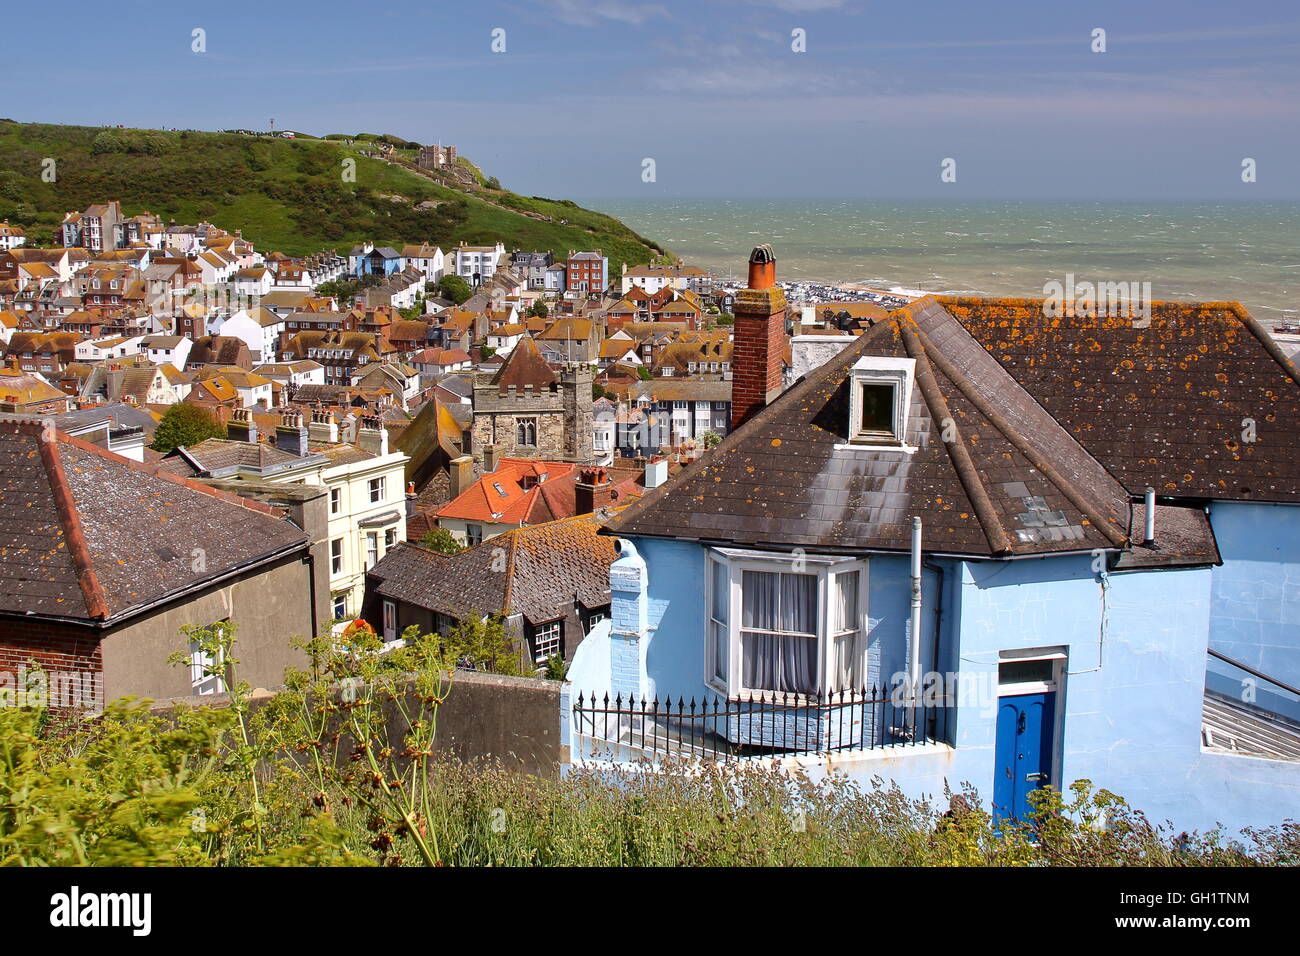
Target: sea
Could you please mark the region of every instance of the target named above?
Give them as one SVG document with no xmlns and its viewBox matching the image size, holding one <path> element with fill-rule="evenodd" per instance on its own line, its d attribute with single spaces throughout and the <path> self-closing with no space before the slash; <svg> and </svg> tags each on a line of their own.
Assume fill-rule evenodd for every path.
<svg viewBox="0 0 1300 956">
<path fill-rule="evenodd" d="M 583 204 L 610 214 L 694 264 L 728 277 L 744 278 L 749 250 L 758 243 L 771 243 L 777 256 L 778 278 L 830 283 L 867 283 L 877 288 L 997 296 L 1041 296 L 1048 281 L 1065 281 L 1150 282 L 1152 300 L 1237 300 L 1267 325 L 1300 321 L 1300 202 L 1038 202 L 1016 201 L 952 202 L 837 199 L 720 200 L 716 199 L 587 199 Z"/>
</svg>

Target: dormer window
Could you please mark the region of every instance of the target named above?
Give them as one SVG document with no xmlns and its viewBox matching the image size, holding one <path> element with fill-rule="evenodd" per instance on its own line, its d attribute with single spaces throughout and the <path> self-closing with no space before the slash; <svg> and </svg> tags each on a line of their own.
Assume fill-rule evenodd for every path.
<svg viewBox="0 0 1300 956">
<path fill-rule="evenodd" d="M 865 356 L 854 363 L 850 378 L 850 412 L 847 437 L 852 445 L 904 447 L 907 430 L 910 399 L 914 377 L 915 361 L 909 358 Z"/>
</svg>

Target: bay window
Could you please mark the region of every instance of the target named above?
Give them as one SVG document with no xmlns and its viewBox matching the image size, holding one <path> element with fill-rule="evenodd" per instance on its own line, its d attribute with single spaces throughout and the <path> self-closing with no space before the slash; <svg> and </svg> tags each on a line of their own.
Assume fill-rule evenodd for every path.
<svg viewBox="0 0 1300 956">
<path fill-rule="evenodd" d="M 710 684 L 729 696 L 792 694 L 811 696 L 862 689 L 865 678 L 865 630 L 867 566 L 864 561 L 834 557 L 713 549 L 708 558 L 707 676 Z"/>
</svg>

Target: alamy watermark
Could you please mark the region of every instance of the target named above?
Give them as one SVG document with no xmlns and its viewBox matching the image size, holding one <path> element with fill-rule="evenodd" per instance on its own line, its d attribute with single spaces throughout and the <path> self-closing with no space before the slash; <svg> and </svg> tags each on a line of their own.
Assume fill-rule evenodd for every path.
<svg viewBox="0 0 1300 956">
<path fill-rule="evenodd" d="M 1147 281 L 1128 280 L 1118 281 L 1076 281 L 1074 273 L 1067 273 L 1064 283 L 1054 278 L 1043 285 L 1043 315 L 1048 318 L 1058 318 L 1070 315 L 1089 317 L 1127 318 L 1132 320 L 1135 328 L 1149 327 L 1151 318 L 1151 283 Z"/>
<path fill-rule="evenodd" d="M 0 670 L 0 707 L 44 707 L 98 710 L 102 698 L 102 674 L 80 670 L 49 670 L 34 666 L 21 665 L 15 670 Z"/>
</svg>

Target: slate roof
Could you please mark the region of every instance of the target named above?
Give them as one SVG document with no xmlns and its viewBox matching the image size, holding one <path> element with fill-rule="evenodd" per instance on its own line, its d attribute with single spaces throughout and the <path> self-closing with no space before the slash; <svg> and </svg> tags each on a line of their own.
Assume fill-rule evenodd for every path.
<svg viewBox="0 0 1300 956">
<path fill-rule="evenodd" d="M 557 383 L 557 378 L 550 366 L 542 357 L 535 342 L 529 337 L 524 337 L 515 345 L 508 358 L 491 380 L 491 384 L 497 386 L 503 391 L 510 386 L 515 386 L 522 391 L 524 385 L 532 385 L 536 390 Z"/>
<path fill-rule="evenodd" d="M 369 584 L 382 596 L 460 619 L 474 613 L 521 614 L 534 624 L 558 619 L 577 601 L 588 608 L 610 604 L 609 568 L 616 556 L 613 539 L 598 534 L 599 520 L 591 514 L 512 530 L 454 555 L 441 555 L 402 541 L 368 572 Z"/>
<path fill-rule="evenodd" d="M 1237 302 L 1153 302 L 1149 327 L 1129 318 L 1076 316 L 1046 318 L 1041 300 L 942 298 L 925 308 L 929 315 L 938 307 L 955 317 L 988 353 L 1136 495 L 1151 484 L 1162 495 L 1194 498 L 1300 502 L 1300 374 L 1256 320 Z M 1255 442 L 1243 441 L 1244 421 L 1254 420 Z"/>
<path fill-rule="evenodd" d="M 210 438 L 190 448 L 179 449 L 163 461 L 160 467 L 171 473 L 191 477 L 206 473 L 213 473 L 232 468 L 263 469 L 279 465 L 291 465 L 304 461 L 301 457 L 282 450 L 267 442 L 247 442 L 228 439 Z"/>
<path fill-rule="evenodd" d="M 724 380 L 710 380 L 689 377 L 683 378 L 669 377 L 636 383 L 633 387 L 630 396 L 635 400 L 647 395 L 653 401 L 693 401 L 730 402 L 732 397 L 732 382 Z"/>
<path fill-rule="evenodd" d="M 1021 388 L 954 319 L 936 307 L 923 328 L 906 312 L 877 325 L 726 438 L 717 448 L 635 503 L 606 526 L 614 533 L 643 534 L 789 550 L 792 546 L 851 552 L 909 550 L 911 516 L 923 517 L 926 551 L 986 557 L 1116 548 L 1126 545 L 1131 517 L 1127 491 Z M 847 448 L 850 369 L 859 358 L 873 355 L 916 360 L 906 441 L 916 452 Z"/>
<path fill-rule="evenodd" d="M 38 422 L 0 421 L 0 612 L 74 619 L 89 622 L 110 622 L 239 568 L 250 567 L 309 545 L 307 537 L 272 508 L 128 460 Z M 195 570 L 194 548 L 203 548 L 203 570 Z"/>
</svg>

